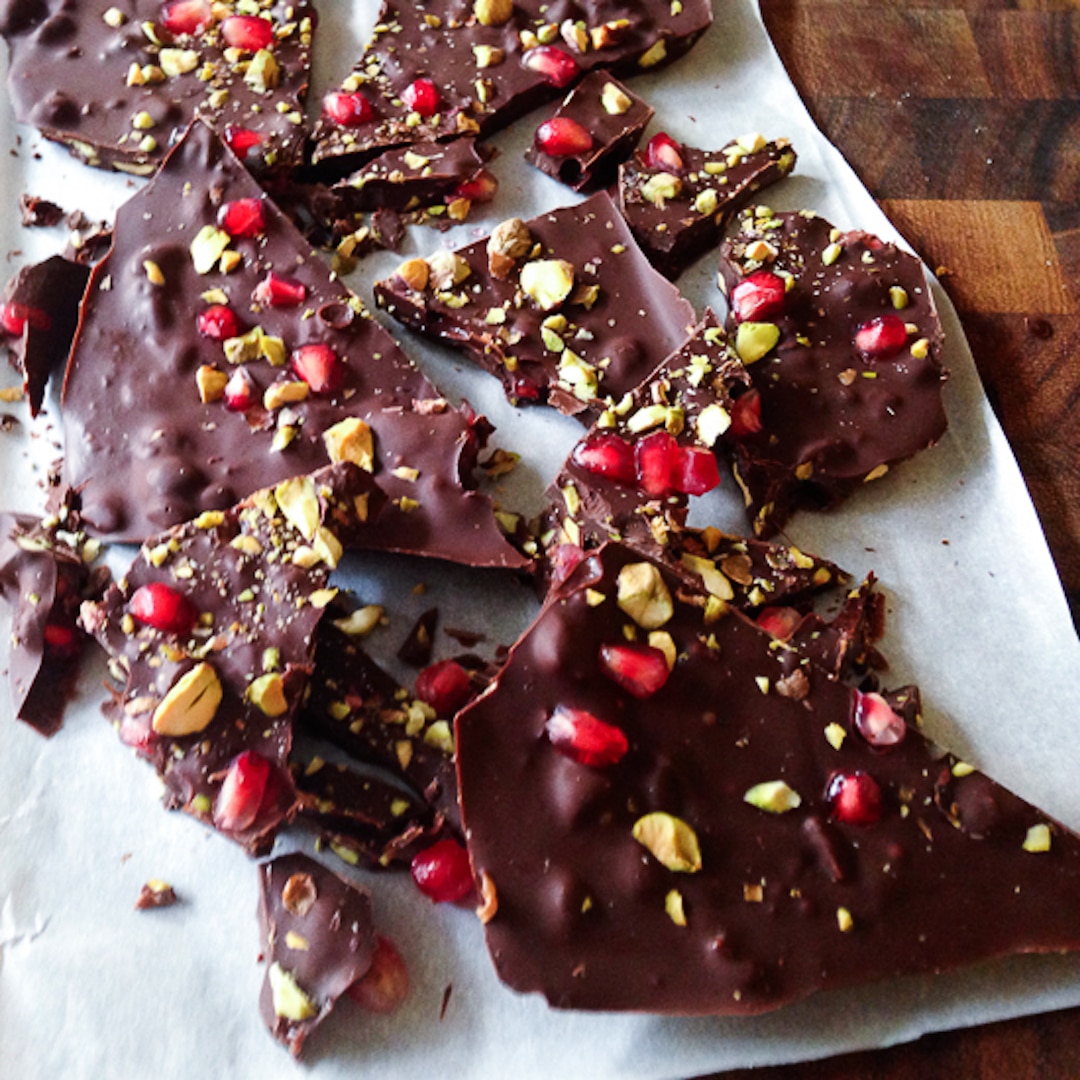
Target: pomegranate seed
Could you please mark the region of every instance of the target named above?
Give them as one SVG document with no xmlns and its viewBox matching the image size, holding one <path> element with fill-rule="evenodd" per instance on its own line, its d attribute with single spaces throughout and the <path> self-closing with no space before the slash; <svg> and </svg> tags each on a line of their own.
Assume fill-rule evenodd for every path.
<svg viewBox="0 0 1080 1080">
<path fill-rule="evenodd" d="M 243 367 L 236 369 L 227 382 L 223 395 L 224 404 L 228 410 L 240 412 L 245 411 L 255 402 L 257 389 L 253 379 Z"/>
<path fill-rule="evenodd" d="M 903 348 L 907 340 L 907 331 L 903 320 L 896 316 L 887 314 L 873 319 L 860 325 L 855 332 L 854 342 L 858 351 L 868 358 L 886 358 L 895 354 Z"/>
<path fill-rule="evenodd" d="M 423 117 L 429 117 L 438 112 L 442 102 L 438 91 L 433 81 L 427 78 L 419 78 L 404 89 L 400 95 L 402 100 L 409 110 L 417 113 Z"/>
<path fill-rule="evenodd" d="M 416 697 L 430 705 L 440 717 L 449 718 L 462 708 L 473 694 L 473 689 L 468 674 L 460 664 L 453 660 L 445 660 L 430 665 L 422 670 L 417 677 L 415 691 Z"/>
<path fill-rule="evenodd" d="M 785 280 L 778 275 L 766 270 L 760 270 L 751 274 L 736 285 L 731 294 L 731 304 L 737 322 L 770 320 L 782 311 L 786 294 Z"/>
<path fill-rule="evenodd" d="M 218 223 L 231 237 L 254 237 L 264 232 L 266 223 L 263 199 L 256 197 L 250 197 L 237 200 L 224 204 L 219 212 Z"/>
<path fill-rule="evenodd" d="M 757 625 L 775 638 L 782 641 L 789 639 L 803 620 L 803 615 L 796 608 L 777 606 L 768 606 L 761 610 L 756 619 Z"/>
<path fill-rule="evenodd" d="M 517 399 L 536 400 L 540 398 L 540 386 L 533 380 L 525 376 L 519 376 L 514 380 L 513 387 L 513 397 Z"/>
<path fill-rule="evenodd" d="M 225 18 L 221 24 L 221 34 L 227 45 L 242 50 L 252 52 L 270 48 L 274 41 L 274 31 L 270 21 L 257 16 L 233 15 Z"/>
<path fill-rule="evenodd" d="M 411 873 L 414 881 L 422 893 L 435 903 L 454 902 L 463 899 L 472 891 L 474 884 L 468 855 L 465 848 L 454 839 L 447 837 L 415 855 L 411 864 Z"/>
<path fill-rule="evenodd" d="M 346 992 L 358 1005 L 371 1012 L 384 1014 L 392 1012 L 407 998 L 409 990 L 409 973 L 401 954 L 390 939 L 378 933 L 375 937 L 375 948 L 370 969 L 364 976 L 347 988 Z"/>
<path fill-rule="evenodd" d="M 585 551 L 577 545 L 571 544 L 560 544 L 549 554 L 549 562 L 553 584 L 565 581 L 585 558 Z"/>
<path fill-rule="evenodd" d="M 498 180 L 489 170 L 480 168 L 472 177 L 458 185 L 449 200 L 463 198 L 475 203 L 485 203 L 493 200 L 498 188 Z"/>
<path fill-rule="evenodd" d="M 639 700 L 648 698 L 661 689 L 667 681 L 670 673 L 666 657 L 661 650 L 645 644 L 603 644 L 600 650 L 599 661 L 602 672 Z"/>
<path fill-rule="evenodd" d="M 639 487 L 648 495 L 659 498 L 670 494 L 674 488 L 673 480 L 680 462 L 680 449 L 674 437 L 666 431 L 656 431 L 642 439 L 635 445 L 635 465 Z"/>
<path fill-rule="evenodd" d="M 51 320 L 47 312 L 42 309 L 10 301 L 0 305 L 0 325 L 8 334 L 18 337 L 22 335 L 25 327 L 28 323 L 32 328 L 40 330 L 48 330 L 51 325 Z"/>
<path fill-rule="evenodd" d="M 738 438 L 759 433 L 763 428 L 761 417 L 761 399 L 758 391 L 753 389 L 739 397 L 733 404 L 731 411 L 731 424 L 728 432 L 733 437 Z"/>
<path fill-rule="evenodd" d="M 257 303 L 274 307 L 296 306 L 304 302 L 306 295 L 306 287 L 295 279 L 282 276 L 271 270 L 254 291 L 253 298 Z"/>
<path fill-rule="evenodd" d="M 136 589 L 129 602 L 129 612 L 135 619 L 161 632 L 181 636 L 189 634 L 198 619 L 198 612 L 193 603 L 180 591 L 162 582 L 150 582 Z"/>
<path fill-rule="evenodd" d="M 333 394 L 340 390 L 344 383 L 345 367 L 330 346 L 323 343 L 311 343 L 300 347 L 293 351 L 290 359 L 292 370 L 309 385 L 312 392 L 318 394 Z"/>
<path fill-rule="evenodd" d="M 627 739 L 621 729 L 598 718 L 587 711 L 558 705 L 547 721 L 545 729 L 549 739 L 554 748 L 577 763 L 592 767 L 603 767 L 615 764 L 625 755 L 629 747 Z"/>
<path fill-rule="evenodd" d="M 229 765 L 214 805 L 213 818 L 215 825 L 223 831 L 240 832 L 254 824 L 270 779 L 271 769 L 270 763 L 255 751 L 248 750 L 241 753 Z"/>
<path fill-rule="evenodd" d="M 224 131 L 224 140 L 233 152 L 239 156 L 244 156 L 252 149 L 262 144 L 265 140 L 266 136 L 250 129 L 246 128 L 227 125 Z"/>
<path fill-rule="evenodd" d="M 235 314 L 228 306 L 216 304 L 200 312 L 197 317 L 197 327 L 200 334 L 213 340 L 222 341 L 238 336 L 240 332 L 239 320 Z"/>
<path fill-rule="evenodd" d="M 645 149 L 644 158 L 647 168 L 679 173 L 685 168 L 681 146 L 666 133 L 660 132 L 651 138 Z"/>
<path fill-rule="evenodd" d="M 552 157 L 562 157 L 582 155 L 588 152 L 593 146 L 593 138 L 589 131 L 578 122 L 568 117 L 555 117 L 540 124 L 535 133 L 534 142 L 539 150 Z"/>
<path fill-rule="evenodd" d="M 128 716 L 126 712 L 120 722 L 117 733 L 122 743 L 139 751 L 147 750 L 156 737 L 148 721 L 148 717 L 141 718 Z"/>
<path fill-rule="evenodd" d="M 877 822 L 881 818 L 882 794 L 878 784 L 868 773 L 856 772 L 835 775 L 828 785 L 826 797 L 832 806 L 832 814 L 835 820 L 848 824 L 867 825 Z"/>
<path fill-rule="evenodd" d="M 541 75 L 551 84 L 558 88 L 564 88 L 574 81 L 580 72 L 579 64 L 566 52 L 553 46 L 542 45 L 531 49 L 524 54 L 522 62 L 526 68 Z"/>
<path fill-rule="evenodd" d="M 172 0 L 162 5 L 159 18 L 160 25 L 172 35 L 187 35 L 199 33 L 212 19 L 212 12 L 208 0 Z"/>
<path fill-rule="evenodd" d="M 852 700 L 852 718 L 855 728 L 869 745 L 879 748 L 888 748 L 899 744 L 907 734 L 907 726 L 902 717 L 898 716 L 890 707 L 884 697 L 876 693 L 864 693 L 854 689 Z"/>
<path fill-rule="evenodd" d="M 571 456 L 572 461 L 581 468 L 591 473 L 603 476 L 622 484 L 633 484 L 637 477 L 635 465 L 635 453 L 634 446 L 616 434 L 602 434 L 585 440 L 576 445 Z"/>
<path fill-rule="evenodd" d="M 363 94 L 358 92 L 332 91 L 323 98 L 323 115 L 339 126 L 348 127 L 358 127 L 374 119 L 374 110 L 371 104 Z"/>
<path fill-rule="evenodd" d="M 674 482 L 675 490 L 685 494 L 696 496 L 702 495 L 718 486 L 721 480 L 716 456 L 710 451 L 702 448 L 690 447 L 680 449 Z"/>
<path fill-rule="evenodd" d="M 81 653 L 81 642 L 75 626 L 69 623 L 65 623 L 48 620 L 43 627 L 44 651 L 52 657 L 58 660 L 74 660 Z"/>
</svg>

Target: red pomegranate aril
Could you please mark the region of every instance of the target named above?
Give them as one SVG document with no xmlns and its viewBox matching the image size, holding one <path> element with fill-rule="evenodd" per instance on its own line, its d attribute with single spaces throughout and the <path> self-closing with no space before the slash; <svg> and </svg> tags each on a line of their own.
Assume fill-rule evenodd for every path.
<svg viewBox="0 0 1080 1080">
<path fill-rule="evenodd" d="M 239 320 L 234 312 L 226 305 L 216 304 L 201 311 L 197 317 L 197 327 L 200 334 L 213 340 L 222 341 L 238 336 L 240 332 Z"/>
<path fill-rule="evenodd" d="M 228 46 L 246 51 L 253 52 L 270 48 L 274 41 L 274 31 L 271 22 L 258 16 L 233 15 L 225 18 L 222 22 L 220 28 L 222 36 Z"/>
<path fill-rule="evenodd" d="M 884 697 L 876 693 L 865 693 L 854 689 L 852 697 L 852 721 L 855 728 L 868 744 L 877 748 L 890 748 L 900 743 L 907 734 L 907 726 L 904 720 L 893 711 Z"/>
<path fill-rule="evenodd" d="M 121 742 L 125 745 L 139 751 L 147 750 L 157 737 L 150 726 L 149 715 L 147 714 L 142 717 L 131 717 L 125 713 L 120 721 L 117 732 Z"/>
<path fill-rule="evenodd" d="M 346 127 L 358 127 L 374 119 L 374 109 L 366 97 L 360 92 L 333 91 L 323 96 L 323 115 L 339 126 Z"/>
<path fill-rule="evenodd" d="M 189 35 L 198 33 L 212 21 L 212 11 L 208 0 L 172 0 L 162 5 L 159 20 L 160 25 L 169 33 L 175 35 Z"/>
<path fill-rule="evenodd" d="M 513 397 L 517 399 L 532 400 L 537 400 L 540 396 L 540 387 L 534 380 L 526 376 L 519 376 L 514 380 L 513 387 Z"/>
<path fill-rule="evenodd" d="M 542 45 L 529 50 L 523 55 L 522 63 L 528 69 L 541 75 L 550 83 L 558 88 L 565 88 L 580 74 L 580 67 L 574 58 L 564 51 L 553 46 Z"/>
<path fill-rule="evenodd" d="M 40 308 L 10 301 L 0 305 L 0 325 L 8 334 L 18 337 L 22 335 L 27 324 L 37 330 L 48 330 L 51 325 L 51 320 L 47 312 Z"/>
<path fill-rule="evenodd" d="M 411 872 L 414 882 L 423 894 L 436 903 L 455 902 L 468 896 L 474 886 L 471 868 L 466 850 L 458 841 L 448 837 L 439 841 L 415 855 L 411 864 Z"/>
<path fill-rule="evenodd" d="M 825 796 L 831 805 L 833 819 L 846 824 L 869 825 L 880 820 L 882 808 L 882 794 L 878 783 L 867 773 L 857 771 L 850 773 L 836 774 L 829 783 Z"/>
<path fill-rule="evenodd" d="M 621 729 L 596 717 L 587 711 L 559 705 L 548 719 L 545 729 L 552 746 L 565 756 L 579 764 L 600 769 L 615 764 L 627 753 L 629 746 L 627 738 Z"/>
<path fill-rule="evenodd" d="M 265 141 L 266 136 L 250 129 L 246 128 L 227 125 L 224 131 L 224 139 L 226 143 L 234 153 L 241 157 L 245 155 L 251 150 L 261 145 Z"/>
<path fill-rule="evenodd" d="M 323 343 L 312 343 L 298 347 L 292 354 L 290 362 L 292 369 L 303 381 L 307 382 L 312 392 L 318 394 L 334 394 L 344 386 L 345 367 L 331 347 Z"/>
<path fill-rule="evenodd" d="M 599 660 L 601 671 L 634 697 L 644 700 L 659 691 L 667 682 L 670 672 L 665 654 L 660 650 L 651 646 L 637 643 L 603 644 L 600 649 Z"/>
<path fill-rule="evenodd" d="M 665 431 L 656 431 L 638 441 L 635 447 L 635 466 L 639 487 L 649 496 L 659 498 L 670 494 L 674 489 L 674 480 L 681 462 L 680 448 L 672 435 Z"/>
<path fill-rule="evenodd" d="M 727 433 L 734 438 L 739 438 L 760 433 L 763 428 L 761 417 L 761 398 L 758 390 L 752 389 L 742 395 L 733 402 L 731 413 L 731 424 Z"/>
<path fill-rule="evenodd" d="M 408 996 L 410 984 L 408 970 L 400 953 L 392 941 L 378 933 L 375 937 L 375 949 L 371 966 L 366 974 L 347 988 L 346 993 L 350 998 L 367 1011 L 384 1014 L 394 1011 Z"/>
<path fill-rule="evenodd" d="M 461 198 L 477 203 L 485 203 L 493 200 L 498 188 L 498 181 L 494 174 L 486 169 L 479 169 L 472 177 L 458 185 L 451 196 L 450 201 Z"/>
<path fill-rule="evenodd" d="M 704 494 L 718 486 L 721 478 L 717 461 L 715 455 L 709 450 L 697 447 L 681 448 L 674 484 L 675 490 L 688 495 L 698 496 Z"/>
<path fill-rule="evenodd" d="M 602 434 L 584 440 L 576 445 L 571 456 L 574 464 L 591 473 L 600 475 L 622 484 L 633 484 L 637 479 L 634 445 L 615 434 Z"/>
<path fill-rule="evenodd" d="M 47 655 L 58 660 L 73 660 L 78 656 L 81 650 L 81 640 L 76 627 L 71 623 L 48 620 L 45 624 L 43 630 L 44 650 Z"/>
<path fill-rule="evenodd" d="M 738 322 L 768 321 L 781 313 L 786 295 L 786 285 L 784 279 L 771 271 L 759 270 L 749 275 L 735 286 L 731 294 L 731 303 L 734 316 Z"/>
<path fill-rule="evenodd" d="M 226 408 L 231 411 L 241 412 L 246 410 L 255 402 L 257 389 L 253 379 L 244 368 L 237 368 L 229 378 L 224 391 L 223 398 Z"/>
<path fill-rule="evenodd" d="M 231 832 L 241 832 L 255 824 L 270 778 L 271 764 L 255 751 L 247 750 L 238 755 L 229 765 L 214 805 L 213 818 L 215 825 L 221 830 Z"/>
<path fill-rule="evenodd" d="M 782 606 L 769 606 L 762 609 L 758 614 L 756 620 L 757 625 L 778 640 L 785 641 L 790 638 L 804 618 L 803 614 L 794 608 Z"/>
<path fill-rule="evenodd" d="M 237 199 L 224 204 L 219 212 L 218 224 L 232 237 L 255 237 L 265 232 L 265 211 L 263 199 L 255 197 Z"/>
<path fill-rule="evenodd" d="M 562 157 L 575 156 L 587 153 L 593 147 L 593 137 L 587 129 L 574 119 L 567 117 L 553 117 L 539 125 L 535 133 L 534 140 L 536 147 L 545 154 L 554 157 Z"/>
<path fill-rule="evenodd" d="M 418 78 L 402 91 L 401 98 L 407 108 L 423 117 L 431 117 L 437 113 L 441 105 L 440 95 L 433 81 L 427 78 Z"/>
<path fill-rule="evenodd" d="M 645 149 L 644 158 L 645 163 L 648 168 L 677 173 L 682 171 L 685 167 L 681 146 L 666 133 L 660 132 L 651 138 Z"/>
<path fill-rule="evenodd" d="M 885 314 L 860 325 L 855 332 L 854 343 L 858 351 L 867 358 L 876 359 L 887 358 L 899 352 L 907 343 L 907 331 L 904 321 L 897 316 Z"/>
<path fill-rule="evenodd" d="M 163 582 L 150 582 L 137 588 L 129 601 L 128 610 L 134 619 L 164 633 L 180 636 L 188 635 L 194 627 L 198 617 L 198 612 L 195 606 L 185 594 Z"/>
<path fill-rule="evenodd" d="M 465 705 L 474 692 L 467 671 L 455 660 L 445 660 L 430 665 L 422 670 L 417 676 L 415 690 L 416 697 L 430 705 L 440 717 L 450 718 Z"/>
<path fill-rule="evenodd" d="M 271 270 L 254 290 L 253 297 L 257 303 L 274 307 L 287 307 L 300 305 L 306 298 L 306 287 L 295 279 L 282 276 Z"/>
</svg>

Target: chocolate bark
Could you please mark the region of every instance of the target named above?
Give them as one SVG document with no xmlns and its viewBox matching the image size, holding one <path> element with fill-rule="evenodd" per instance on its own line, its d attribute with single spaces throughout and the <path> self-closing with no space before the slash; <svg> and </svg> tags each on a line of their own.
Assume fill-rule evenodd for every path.
<svg viewBox="0 0 1080 1080">
<path fill-rule="evenodd" d="M 611 199 L 602 192 L 580 204 L 550 212 L 525 223 L 518 219 L 505 220 L 490 236 L 455 253 L 444 252 L 404 263 L 393 277 L 375 284 L 376 303 L 405 325 L 463 350 L 472 361 L 500 378 L 510 401 L 523 404 L 546 401 L 567 413 L 589 419 L 633 390 L 662 360 L 685 341 L 696 318 L 691 305 L 645 261 Z"/>
<path fill-rule="evenodd" d="M 829 677 L 796 650 L 781 648 L 735 610 L 708 623 L 702 603 L 671 573 L 611 544 L 582 565 L 516 646 L 493 688 L 458 717 L 457 733 L 463 813 L 474 867 L 485 887 L 488 944 L 500 977 L 518 991 L 540 991 L 557 1007 L 697 1014 L 762 1012 L 824 990 L 907 974 L 936 972 L 1010 953 L 1080 948 L 1080 839 L 932 743 L 917 730 L 918 696 L 911 688 L 890 696 L 862 694 Z M 668 634 L 676 660 L 664 686 L 635 697 L 605 674 L 601 649 L 626 645 L 628 634 Z M 592 714 L 605 738 L 588 740 L 576 709 Z"/>
<path fill-rule="evenodd" d="M 186 5 L 166 5 L 157 0 L 129 0 L 121 6 L 105 0 L 4 0 L 0 7 L 0 32 L 10 47 L 8 85 L 16 119 L 39 128 L 45 137 L 61 143 L 86 164 L 110 167 L 141 176 L 150 176 L 193 118 L 199 116 L 230 138 L 252 168 L 293 167 L 301 162 L 305 140 L 303 107 L 308 85 L 314 8 L 303 0 L 258 0 L 257 4 L 196 0 Z M 170 32 L 166 8 L 186 6 L 190 11 L 177 16 L 190 30 Z M 242 24 L 256 16 L 267 25 L 254 34 Z"/>
<path fill-rule="evenodd" d="M 744 430 L 729 442 L 755 534 L 766 537 L 782 527 L 795 509 L 830 507 L 866 483 L 880 478 L 896 463 L 937 442 L 947 429 L 941 389 L 947 376 L 940 363 L 943 334 L 930 289 L 919 259 L 865 232 L 841 232 L 811 211 L 775 214 L 761 207 L 742 213 L 739 232 L 722 246 L 721 285 L 732 300 L 731 330 L 739 356 L 747 363 L 760 401 L 760 430 Z M 758 302 L 752 292 L 741 305 L 735 290 L 753 290 L 774 276 L 781 281 L 780 300 L 753 318 L 740 317 L 740 310 L 752 312 Z M 894 330 L 899 340 L 887 340 Z"/>
<path fill-rule="evenodd" d="M 797 156 L 786 139 L 769 142 L 756 132 L 733 140 L 718 151 L 706 151 L 672 142 L 659 155 L 639 153 L 619 169 L 619 204 L 640 247 L 655 267 L 672 281 L 703 253 L 719 245 L 726 225 L 755 192 L 786 177 L 793 169 Z"/>
<path fill-rule="evenodd" d="M 210 129 L 197 121 L 154 180 L 119 210 L 113 249 L 93 270 L 64 384 L 65 478 L 80 490 L 86 527 L 111 539 L 138 540 L 209 510 L 225 509 L 250 492 L 346 456 L 371 471 L 390 504 L 364 542 L 375 547 L 433 555 L 476 565 L 523 566 L 526 561 L 502 538 L 487 498 L 470 489 L 476 457 L 491 428 L 467 408 L 453 409 L 314 253 Z M 245 379 L 246 408 L 228 397 L 228 380 Z M 303 356 L 326 362 L 321 370 L 306 368 Z M 217 224 L 219 216 L 241 234 L 231 235 Z"/>
</svg>

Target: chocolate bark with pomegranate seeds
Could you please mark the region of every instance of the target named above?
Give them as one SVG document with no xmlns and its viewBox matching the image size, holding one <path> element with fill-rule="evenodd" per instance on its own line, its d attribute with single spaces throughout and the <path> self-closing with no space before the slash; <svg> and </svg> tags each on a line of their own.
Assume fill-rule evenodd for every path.
<svg viewBox="0 0 1080 1080">
<path fill-rule="evenodd" d="M 687 0 L 675 6 L 638 0 L 444 0 L 438 4 L 384 3 L 371 40 L 339 89 L 326 95 L 315 131 L 314 161 L 325 163 L 369 157 L 383 148 L 473 134 L 486 136 L 560 94 L 590 69 L 603 68 L 620 77 L 656 68 L 686 52 L 709 26 L 713 15 L 708 0 Z"/>
<path fill-rule="evenodd" d="M 375 284 L 376 302 L 403 324 L 463 350 L 473 362 L 499 377 L 510 400 L 521 405 L 545 401 L 586 421 L 633 390 L 664 358 L 684 343 L 696 319 L 691 305 L 646 262 L 609 196 L 602 192 L 579 204 L 541 215 L 527 223 L 515 218 L 502 222 L 489 237 L 453 253 L 445 251 L 403 263 L 394 276 Z"/>
<path fill-rule="evenodd" d="M 4 0 L 0 5 L 0 32 L 11 50 L 8 83 L 16 118 L 37 127 L 46 138 L 64 144 L 83 162 L 149 177 L 194 117 L 201 117 L 224 135 L 252 169 L 296 166 L 302 161 L 306 135 L 303 112 L 309 77 L 311 40 L 316 17 L 312 5 L 301 0 L 256 0 L 252 3 L 212 0 L 130 0 L 121 7 L 104 0 L 33 0 Z"/>
<path fill-rule="evenodd" d="M 487 941 L 500 977 L 517 991 L 540 991 L 556 1007 L 697 1014 L 757 1014 L 825 990 L 908 974 L 937 972 L 1011 953 L 1080 949 L 1080 838 L 927 740 L 916 725 L 917 691 L 866 695 L 829 677 L 795 649 L 782 648 L 734 609 L 709 622 L 706 601 L 670 571 L 610 544 L 581 564 L 518 643 L 491 689 L 458 716 L 458 763 L 464 821 L 475 872 L 483 884 Z"/>
<path fill-rule="evenodd" d="M 947 375 L 940 362 L 944 333 L 919 259 L 865 232 L 842 232 L 811 211 L 775 214 L 759 206 L 741 214 L 739 232 L 723 244 L 719 281 L 730 300 L 729 328 L 739 357 L 748 365 L 760 405 L 759 429 L 736 433 L 728 440 L 755 534 L 766 537 L 779 530 L 796 509 L 830 507 L 870 481 L 881 478 L 892 465 L 937 442 L 947 429 L 941 391 Z"/>
<path fill-rule="evenodd" d="M 287 766 L 294 717 L 312 672 L 316 630 L 335 591 L 327 582 L 345 547 L 354 545 L 384 501 L 368 474 L 346 461 L 307 477 L 291 478 L 255 494 L 228 511 L 210 511 L 147 542 L 121 582 L 113 586 L 99 604 L 83 605 L 83 623 L 110 655 L 113 675 L 126 684 L 105 707 L 122 740 L 153 764 L 164 781 L 167 808 L 181 808 L 256 853 L 268 849 L 277 828 L 293 816 L 298 796 Z"/>
<path fill-rule="evenodd" d="M 0 298 L 0 342 L 8 347 L 11 364 L 23 376 L 23 388 L 33 417 L 40 412 L 47 382 L 51 375 L 61 369 L 67 358 L 77 323 L 79 306 L 89 275 L 87 267 L 54 255 L 40 263 L 22 267 L 7 284 Z"/>
<path fill-rule="evenodd" d="M 759 132 L 741 136 L 717 151 L 706 151 L 676 143 L 667 133 L 658 133 L 634 158 L 619 169 L 619 204 L 640 247 L 655 267 L 671 280 L 677 278 L 696 258 L 720 244 L 725 226 L 754 193 L 784 178 L 793 170 L 797 155 L 786 138 L 768 142 Z"/>
<path fill-rule="evenodd" d="M 503 539 L 487 498 L 469 489 L 476 458 L 491 428 L 467 408 L 453 409 L 318 257 L 210 129 L 197 121 L 152 182 L 119 209 L 113 251 L 93 270 L 64 386 L 65 478 L 80 492 L 87 529 L 115 539 L 139 540 L 209 509 L 228 508 L 250 492 L 343 458 L 371 471 L 391 503 L 364 540 L 370 546 L 446 558 L 474 565 L 522 567 L 527 561 Z"/>
<path fill-rule="evenodd" d="M 273 1035 L 299 1057 L 307 1037 L 329 1015 L 339 997 L 372 969 L 376 946 L 370 895 L 305 855 L 296 852 L 259 865 L 260 897 L 258 913 L 262 943 L 262 959 L 268 964 L 259 1000 L 260 1015 Z"/>
<path fill-rule="evenodd" d="M 567 94 L 552 117 L 538 126 L 532 144 L 525 154 L 527 160 L 542 171 L 577 191 L 590 190 L 608 186 L 614 181 L 618 167 L 632 153 L 654 113 L 650 106 L 605 72 L 593 70 Z"/>
</svg>

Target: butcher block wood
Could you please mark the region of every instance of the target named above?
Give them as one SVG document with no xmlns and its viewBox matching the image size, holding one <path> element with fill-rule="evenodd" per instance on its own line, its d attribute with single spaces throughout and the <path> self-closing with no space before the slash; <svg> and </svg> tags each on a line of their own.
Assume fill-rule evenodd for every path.
<svg viewBox="0 0 1080 1080">
<path fill-rule="evenodd" d="M 1080 622 L 1080 0 L 909 0 L 759 0 L 766 24 L 795 85 L 823 133 L 838 147 L 902 233 L 937 273 L 959 312 L 986 391 L 1015 453 L 1045 530 L 1076 621 Z M 848 1055 L 817 1063 L 726 1073 L 725 1080 L 1071 1080 L 1080 1079 L 1080 1009 L 937 1035 L 889 1050 Z"/>
</svg>

